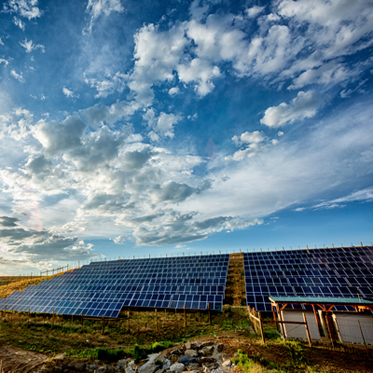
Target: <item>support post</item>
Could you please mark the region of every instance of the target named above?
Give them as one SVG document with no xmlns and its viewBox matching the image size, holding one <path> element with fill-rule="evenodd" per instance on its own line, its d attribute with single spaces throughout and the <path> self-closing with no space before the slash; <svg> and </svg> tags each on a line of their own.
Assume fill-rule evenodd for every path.
<svg viewBox="0 0 373 373">
<path fill-rule="evenodd" d="M 29 325 L 30 317 L 30 306 L 28 309 L 28 323 Z"/>
<path fill-rule="evenodd" d="M 285 335 L 284 324 L 282 322 L 283 321 L 281 315 L 278 305 L 277 303 L 276 306 L 276 307 L 278 318 L 281 323 L 280 324 L 282 336 L 282 339 L 285 340 Z"/>
<path fill-rule="evenodd" d="M 358 319 L 358 322 L 361 333 L 363 339 L 363 343 L 364 343 L 366 349 L 368 349 L 367 346 L 365 338 L 361 327 L 360 321 Z"/>
<path fill-rule="evenodd" d="M 305 324 L 306 331 L 309 344 L 309 345 L 312 349 L 312 342 L 310 334 L 308 325 L 305 313 L 302 313 Z"/>
<path fill-rule="evenodd" d="M 155 313 L 156 325 L 156 329 L 158 332 L 158 322 L 157 309 L 155 309 Z"/>
<path fill-rule="evenodd" d="M 273 306 L 273 304 L 271 304 L 271 306 L 273 314 L 274 320 L 276 325 L 276 329 L 277 333 L 279 331 L 278 328 L 279 330 L 278 326 L 279 326 L 277 319 L 277 316 Z"/>
<path fill-rule="evenodd" d="M 262 339 L 262 343 L 265 344 L 265 339 L 263 327 L 263 322 L 261 316 L 261 312 L 258 312 L 259 323 L 261 334 Z"/>
<path fill-rule="evenodd" d="M 211 322 L 211 316 L 210 305 L 211 304 L 207 303 L 208 311 L 209 325 L 213 324 Z"/>
<path fill-rule="evenodd" d="M 102 334 L 104 334 L 105 320 L 104 313 L 102 316 Z"/>
<path fill-rule="evenodd" d="M 322 328 L 320 320 L 316 310 L 315 305 L 312 305 L 313 310 L 315 318 L 318 328 L 319 332 L 323 329 Z"/>
<path fill-rule="evenodd" d="M 186 310 L 186 306 L 185 305 L 183 306 L 184 310 L 184 328 L 188 327 L 187 326 L 187 317 Z"/>
<path fill-rule="evenodd" d="M 83 312 L 81 312 L 81 333 L 83 333 Z"/>
<path fill-rule="evenodd" d="M 130 333 L 130 311 L 127 311 L 127 332 Z"/>
</svg>

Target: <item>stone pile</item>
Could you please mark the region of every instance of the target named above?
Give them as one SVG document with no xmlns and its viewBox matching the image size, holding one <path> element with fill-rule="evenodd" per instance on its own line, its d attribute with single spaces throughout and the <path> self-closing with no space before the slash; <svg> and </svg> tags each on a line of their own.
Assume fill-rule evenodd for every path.
<svg viewBox="0 0 373 373">
<path fill-rule="evenodd" d="M 220 343 L 215 345 L 212 341 L 202 343 L 196 342 L 188 342 L 182 347 L 166 352 L 151 354 L 144 360 L 137 364 L 131 358 L 119 360 L 115 363 L 102 365 L 101 361 L 89 362 L 75 362 L 71 360 L 67 361 L 63 356 L 58 357 L 53 360 L 53 363 L 45 364 L 32 373 L 68 373 L 72 372 L 103 373 L 201 373 L 227 373 L 234 365 L 224 354 L 225 345 Z"/>
</svg>

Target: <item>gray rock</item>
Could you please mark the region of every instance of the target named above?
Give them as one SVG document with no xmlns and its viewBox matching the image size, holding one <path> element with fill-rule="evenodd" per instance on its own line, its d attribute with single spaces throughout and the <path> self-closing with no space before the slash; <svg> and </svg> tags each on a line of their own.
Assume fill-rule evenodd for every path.
<svg viewBox="0 0 373 373">
<path fill-rule="evenodd" d="M 133 360 L 128 363 L 128 367 L 132 368 L 134 371 L 136 367 L 136 364 Z"/>
<path fill-rule="evenodd" d="M 223 343 L 221 343 L 216 346 L 216 351 L 219 353 L 223 351 L 225 346 Z"/>
<path fill-rule="evenodd" d="M 128 366 L 125 371 L 127 373 L 135 373 L 135 369 L 133 368 L 129 365 Z"/>
<path fill-rule="evenodd" d="M 148 361 L 148 362 L 141 366 L 138 371 L 140 373 L 153 373 L 160 367 L 154 363 L 157 358 L 158 358 L 160 354 L 158 353 L 154 353 L 156 354 L 152 354 L 148 355 L 149 360 Z"/>
<path fill-rule="evenodd" d="M 104 366 L 99 367 L 96 372 L 97 373 L 106 373 L 107 369 L 107 366 L 104 365 Z"/>
<path fill-rule="evenodd" d="M 170 370 L 172 372 L 176 372 L 180 373 L 184 371 L 185 369 L 185 365 L 181 363 L 173 363 L 175 364 L 171 365 Z"/>
<path fill-rule="evenodd" d="M 184 354 L 185 356 L 194 357 L 198 357 L 198 352 L 196 350 L 192 349 L 187 349 Z"/>
<path fill-rule="evenodd" d="M 203 369 L 203 373 L 211 373 L 211 371 L 208 367 L 204 366 Z"/>
<path fill-rule="evenodd" d="M 189 340 L 185 345 L 186 350 L 187 350 L 191 349 L 191 344 Z"/>
<path fill-rule="evenodd" d="M 126 359 L 122 359 L 121 361 L 120 359 L 117 363 L 117 367 L 122 368 L 120 367 L 125 367 L 129 364 L 128 363 Z"/>
<path fill-rule="evenodd" d="M 203 343 L 199 346 L 200 349 L 201 347 L 201 349 L 206 347 L 213 346 L 214 344 L 214 342 L 212 341 L 207 341 Z"/>
<path fill-rule="evenodd" d="M 224 372 L 218 369 L 215 369 L 210 372 L 212 373 L 224 373 Z"/>
<path fill-rule="evenodd" d="M 189 364 L 187 368 L 190 371 L 201 371 L 201 367 L 200 364 L 199 364 L 195 362 L 194 362 L 190 364 Z"/>
<path fill-rule="evenodd" d="M 200 343 L 197 341 L 191 343 L 191 348 L 194 349 L 198 349 L 200 347 Z"/>
<path fill-rule="evenodd" d="M 171 365 L 171 361 L 167 359 L 165 359 L 163 363 L 162 369 L 164 370 L 168 370 L 169 369 Z"/>
<path fill-rule="evenodd" d="M 180 348 L 181 349 L 176 349 L 171 351 L 170 354 L 173 355 L 179 355 L 179 356 L 183 354 L 184 353 L 184 349 Z"/>
<path fill-rule="evenodd" d="M 87 370 L 91 372 L 95 371 L 96 369 L 97 371 L 98 366 L 95 364 L 90 364 L 87 366 Z"/>
<path fill-rule="evenodd" d="M 198 358 L 194 357 L 186 356 L 181 356 L 178 358 L 178 362 L 183 364 L 186 365 L 187 365 L 193 362 L 198 362 Z"/>
<path fill-rule="evenodd" d="M 199 350 L 200 355 L 205 356 L 211 356 L 213 354 L 214 350 L 214 346 L 208 346 L 206 347 L 205 347 Z"/>
<path fill-rule="evenodd" d="M 223 367 L 230 367 L 232 364 L 231 360 L 225 360 L 222 364 Z"/>
</svg>

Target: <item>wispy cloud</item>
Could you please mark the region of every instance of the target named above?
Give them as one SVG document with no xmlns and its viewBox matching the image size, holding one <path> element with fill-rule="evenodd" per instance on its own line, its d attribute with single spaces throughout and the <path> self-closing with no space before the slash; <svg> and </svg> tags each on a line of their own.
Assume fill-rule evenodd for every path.
<svg viewBox="0 0 373 373">
<path fill-rule="evenodd" d="M 21 46 L 24 47 L 27 53 L 31 53 L 33 51 L 37 49 L 40 49 L 42 52 L 43 53 L 45 52 L 45 48 L 43 45 L 39 44 L 34 44 L 32 40 L 30 40 L 28 41 L 26 37 L 23 42 L 20 43 Z"/>
</svg>

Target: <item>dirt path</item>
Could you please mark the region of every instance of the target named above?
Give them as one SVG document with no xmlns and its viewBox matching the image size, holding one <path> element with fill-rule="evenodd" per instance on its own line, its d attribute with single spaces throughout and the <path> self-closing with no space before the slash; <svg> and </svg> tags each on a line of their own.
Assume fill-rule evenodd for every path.
<svg viewBox="0 0 373 373">
<path fill-rule="evenodd" d="M 16 373 L 26 373 L 30 372 L 37 366 L 46 360 L 48 357 L 45 355 L 38 353 L 27 351 L 7 345 L 5 345 L 0 342 L 0 361 L 2 361 L 3 369 L 5 373 L 11 372 Z"/>
</svg>

